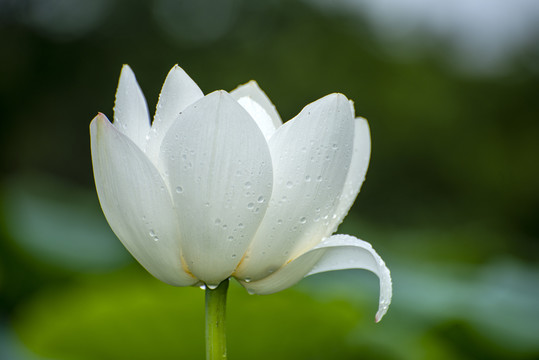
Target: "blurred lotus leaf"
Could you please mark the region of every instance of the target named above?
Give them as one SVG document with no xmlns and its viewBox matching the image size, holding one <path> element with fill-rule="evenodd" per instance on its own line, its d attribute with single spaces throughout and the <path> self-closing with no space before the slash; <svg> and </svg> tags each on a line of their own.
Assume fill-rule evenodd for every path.
<svg viewBox="0 0 539 360">
<path fill-rule="evenodd" d="M 20 176 L 8 178 L 1 185 L 1 219 L 7 237 L 13 240 L 18 247 L 39 261 L 65 269 L 80 271 L 99 271 L 127 263 L 130 259 L 127 252 L 109 228 L 100 210 L 95 192 L 80 188 L 72 184 L 39 174 L 32 176 Z"/>
<path fill-rule="evenodd" d="M 15 317 L 14 327 L 25 345 L 38 355 L 57 360 L 73 360 L 204 359 L 204 292 L 196 288 L 175 288 L 157 281 L 141 271 L 134 276 L 130 269 L 117 274 L 97 275 L 72 287 L 48 292 L 34 298 L 31 302 L 20 308 Z M 339 300 L 324 301 L 316 300 L 306 294 L 289 289 L 278 294 L 263 296 L 249 296 L 242 287 L 233 282 L 230 291 L 227 319 L 229 353 L 230 359 L 347 359 L 350 351 L 346 338 L 362 315 L 349 304 Z"/>
</svg>

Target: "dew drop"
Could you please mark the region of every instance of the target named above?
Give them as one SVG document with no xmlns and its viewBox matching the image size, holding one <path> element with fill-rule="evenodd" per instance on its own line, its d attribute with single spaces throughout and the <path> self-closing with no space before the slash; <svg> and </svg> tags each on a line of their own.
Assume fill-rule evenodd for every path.
<svg viewBox="0 0 539 360">
<path fill-rule="evenodd" d="M 248 209 L 253 209 L 254 207 L 254 203 L 249 203 L 247 206 Z"/>
<path fill-rule="evenodd" d="M 201 284 L 200 286 L 199 284 L 199 288 L 203 290 L 206 290 L 206 285 L 205 284 Z"/>
<path fill-rule="evenodd" d="M 215 225 L 219 225 L 221 223 L 221 219 L 217 218 L 215 220 Z"/>
<path fill-rule="evenodd" d="M 251 278 L 249 277 L 247 277 L 243 280 L 247 283 L 251 282 Z"/>
<path fill-rule="evenodd" d="M 315 179 L 319 182 L 323 181 L 322 180 L 322 176 L 319 176 Z"/>
<path fill-rule="evenodd" d="M 335 142 L 333 145 L 332 143 L 332 148 L 335 150 L 339 149 L 338 148 L 338 146 Z"/>
<path fill-rule="evenodd" d="M 301 224 L 305 224 L 307 219 L 305 218 L 307 217 L 301 217 L 299 220 L 299 221 Z"/>
<path fill-rule="evenodd" d="M 260 203 L 263 203 L 265 200 L 263 196 L 259 196 L 257 200 L 259 204 Z"/>
<path fill-rule="evenodd" d="M 217 285 L 209 285 L 208 283 L 207 287 L 212 290 L 216 289 L 218 287 L 218 283 Z"/>
<path fill-rule="evenodd" d="M 286 184 L 287 189 L 288 188 L 292 188 L 293 186 L 293 182 L 292 181 L 288 181 Z"/>
<path fill-rule="evenodd" d="M 152 237 L 155 237 L 156 235 L 155 231 L 152 229 L 149 231 L 149 235 Z"/>
<path fill-rule="evenodd" d="M 238 226 L 238 228 L 243 229 L 244 228 L 244 224 L 243 223 L 239 223 Z"/>
<path fill-rule="evenodd" d="M 305 176 L 305 181 L 308 182 L 312 181 L 311 180 L 311 177 L 308 175 Z"/>
<path fill-rule="evenodd" d="M 244 184 L 244 188 L 246 189 L 250 189 L 252 185 L 252 183 L 248 181 Z"/>
<path fill-rule="evenodd" d="M 278 224 L 282 224 L 283 222 L 283 220 L 282 219 L 278 219 L 277 222 Z"/>
<path fill-rule="evenodd" d="M 227 240 L 229 241 L 233 241 L 234 239 L 234 237 L 232 236 L 228 236 Z M 235 258 L 235 255 L 234 256 Z"/>
<path fill-rule="evenodd" d="M 232 254 L 231 257 L 232 259 L 236 258 L 236 254 Z"/>
<path fill-rule="evenodd" d="M 183 188 L 181 186 L 177 186 L 175 190 L 177 191 L 175 192 L 179 194 L 183 192 Z"/>
</svg>

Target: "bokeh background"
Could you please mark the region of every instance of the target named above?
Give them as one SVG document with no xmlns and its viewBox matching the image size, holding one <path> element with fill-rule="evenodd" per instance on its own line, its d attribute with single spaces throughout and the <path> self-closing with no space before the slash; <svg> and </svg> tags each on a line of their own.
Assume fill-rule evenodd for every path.
<svg viewBox="0 0 539 360">
<path fill-rule="evenodd" d="M 231 88 L 255 78 L 287 120 L 308 103 L 331 92 L 342 92 L 355 101 L 357 114 L 369 119 L 374 147 L 367 179 L 353 209 L 339 230 L 371 242 L 391 269 L 394 283 L 393 305 L 381 323 L 374 324 L 378 293 L 378 278 L 365 271 L 334 272 L 314 276 L 279 294 L 252 297 L 235 284 L 230 288 L 228 317 L 230 359 L 539 359 L 539 166 L 539 2 L 535 0 L 286 0 L 253 1 L 243 0 L 152 0 L 0 0 L 0 225 L 0 360 L 203 359 L 203 292 L 197 288 L 173 288 L 154 279 L 135 263 L 108 228 L 95 195 L 89 148 L 89 122 L 99 110 L 112 118 L 114 94 L 122 63 L 129 63 L 134 70 L 152 110 L 167 72 L 178 62 L 205 92 Z"/>
</svg>

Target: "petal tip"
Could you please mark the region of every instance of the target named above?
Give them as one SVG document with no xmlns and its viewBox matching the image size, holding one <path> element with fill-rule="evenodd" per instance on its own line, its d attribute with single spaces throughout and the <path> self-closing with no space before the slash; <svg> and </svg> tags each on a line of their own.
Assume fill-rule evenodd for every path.
<svg viewBox="0 0 539 360">
<path fill-rule="evenodd" d="M 128 64 L 123 64 L 122 67 L 120 76 L 124 75 L 124 73 L 127 74 L 134 74 L 132 69 L 131 68 Z"/>
</svg>

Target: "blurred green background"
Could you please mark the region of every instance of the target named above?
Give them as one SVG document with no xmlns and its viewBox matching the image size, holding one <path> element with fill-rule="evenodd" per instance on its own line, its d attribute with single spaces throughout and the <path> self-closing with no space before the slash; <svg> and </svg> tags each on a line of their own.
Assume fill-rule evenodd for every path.
<svg viewBox="0 0 539 360">
<path fill-rule="evenodd" d="M 173 288 L 154 279 L 135 263 L 110 231 L 99 207 L 92 179 L 88 124 L 99 110 L 112 118 L 114 95 L 121 66 L 126 62 L 132 67 L 152 109 L 167 71 L 178 62 L 206 93 L 256 79 L 286 120 L 294 116 L 304 105 L 331 92 L 341 92 L 355 101 L 357 114 L 368 118 L 372 130 L 373 151 L 367 180 L 354 207 L 339 231 L 370 241 L 392 271 L 395 297 L 383 322 L 374 324 L 378 293 L 377 277 L 362 270 L 316 275 L 279 294 L 252 297 L 237 285 L 231 287 L 229 298 L 229 353 L 231 359 L 539 359 L 539 165 L 539 1 L 469 0 L 431 2 L 416 0 L 204 1 L 168 0 L 140 1 L 116 0 L 0 0 L 0 105 L 1 112 L 0 151 L 0 360 L 203 359 L 203 292 L 197 288 Z"/>
</svg>

